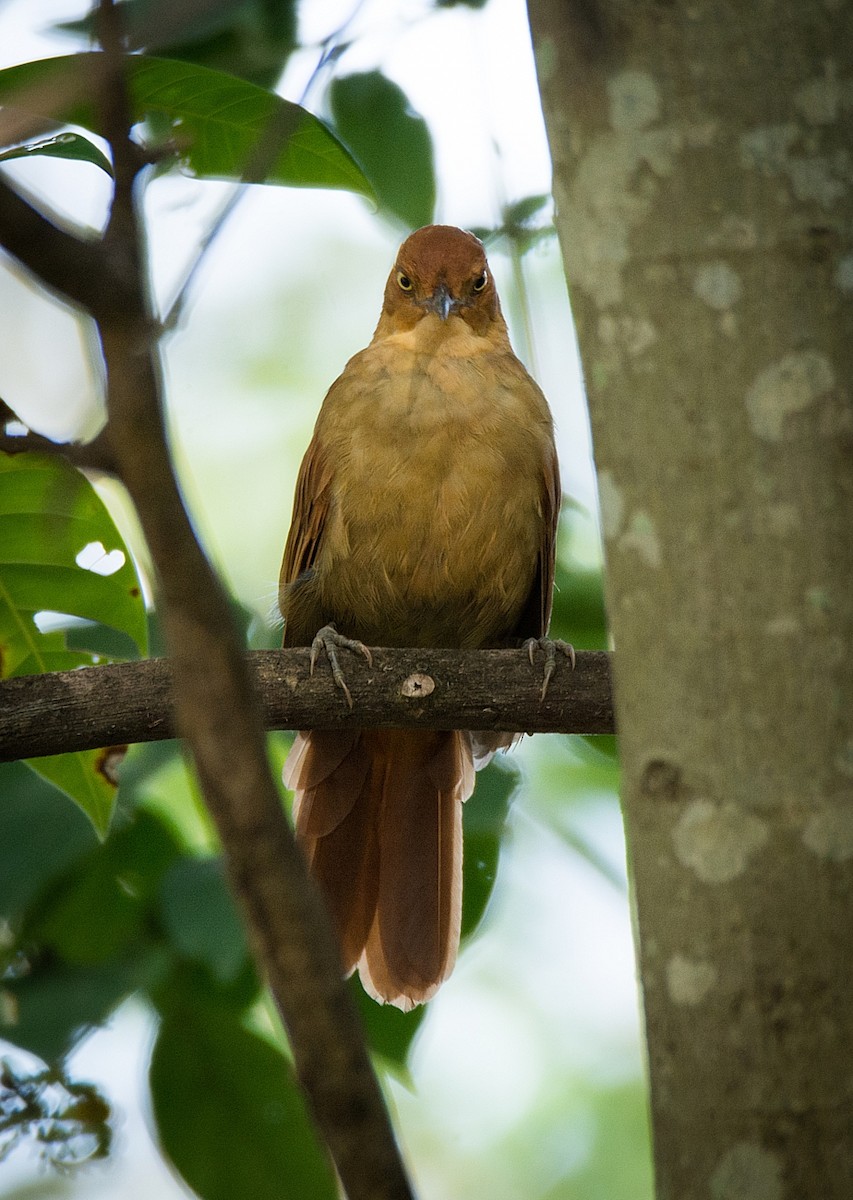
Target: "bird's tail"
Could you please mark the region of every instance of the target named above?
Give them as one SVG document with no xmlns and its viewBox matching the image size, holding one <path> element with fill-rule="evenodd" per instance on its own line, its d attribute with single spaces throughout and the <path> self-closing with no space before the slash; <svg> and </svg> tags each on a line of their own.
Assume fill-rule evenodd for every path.
<svg viewBox="0 0 853 1200">
<path fill-rule="evenodd" d="M 337 932 L 346 973 L 358 967 L 363 985 L 374 998 L 406 1010 L 429 999 L 453 969 L 459 942 L 462 878 L 462 804 L 473 791 L 474 775 L 470 736 L 464 732 L 380 731 L 314 731 L 298 735 L 285 768 L 285 783 L 296 792 L 295 814 L 297 839 L 324 894 Z"/>
</svg>

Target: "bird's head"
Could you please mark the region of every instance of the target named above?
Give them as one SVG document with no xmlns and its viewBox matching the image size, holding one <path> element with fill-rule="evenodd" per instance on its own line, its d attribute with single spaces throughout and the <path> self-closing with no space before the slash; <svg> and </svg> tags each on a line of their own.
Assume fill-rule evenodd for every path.
<svg viewBox="0 0 853 1200">
<path fill-rule="evenodd" d="M 476 334 L 484 335 L 494 321 L 501 319 L 498 297 L 482 244 L 474 235 L 452 226 L 433 225 L 420 228 L 402 243 L 386 285 L 381 322 L 389 324 L 397 331 L 413 329 L 426 315 L 434 314 L 444 323 L 453 315 L 466 322 Z"/>
</svg>

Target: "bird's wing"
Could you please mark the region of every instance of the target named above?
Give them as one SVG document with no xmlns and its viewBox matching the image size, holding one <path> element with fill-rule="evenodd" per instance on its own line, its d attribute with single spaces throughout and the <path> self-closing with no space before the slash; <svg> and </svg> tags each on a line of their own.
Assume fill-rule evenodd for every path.
<svg viewBox="0 0 853 1200">
<path fill-rule="evenodd" d="M 314 565 L 329 511 L 333 473 L 329 458 L 315 432 L 303 459 L 297 479 L 292 520 L 285 548 L 280 577 L 281 589 L 293 583 Z"/>
<path fill-rule="evenodd" d="M 543 637 L 547 635 L 551 612 L 553 596 L 557 529 L 561 499 L 559 467 L 555 451 L 552 446 L 548 457 L 544 463 L 543 484 L 540 500 L 542 515 L 542 533 L 534 581 L 514 633 L 520 639 Z"/>
</svg>

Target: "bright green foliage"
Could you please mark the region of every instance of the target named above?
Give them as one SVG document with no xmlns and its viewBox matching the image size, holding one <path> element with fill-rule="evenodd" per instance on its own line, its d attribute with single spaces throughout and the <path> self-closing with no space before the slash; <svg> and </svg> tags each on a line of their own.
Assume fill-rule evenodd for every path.
<svg viewBox="0 0 853 1200">
<path fill-rule="evenodd" d="M 70 669 L 91 664 L 96 658 L 87 649 L 68 649 L 64 631 L 40 632 L 35 620 L 37 613 L 50 612 L 101 623 L 126 635 L 142 654 L 146 650 L 147 630 L 144 604 L 135 568 L 115 524 L 91 484 L 82 473 L 57 458 L 27 453 L 18 455 L 0 455 L 0 676 L 7 677 Z M 116 790 L 109 757 L 101 750 L 31 760 L 31 766 L 67 793 L 81 806 L 101 835 L 108 827 Z M 91 568 L 79 565 L 77 560 L 89 549 Z"/>
<path fill-rule="evenodd" d="M 232 1200 L 236 1197 L 250 1197 L 254 1200 L 335 1200 L 338 1193 L 331 1165 L 319 1146 L 287 1059 L 271 1043 L 246 1029 L 230 1010 L 198 1004 L 188 1011 L 179 1007 L 164 1017 L 153 1052 L 150 1075 L 153 1106 L 162 1146 L 187 1183 L 207 1200 Z"/>
<path fill-rule="evenodd" d="M 436 188 L 431 136 L 423 118 L 413 111 L 404 92 L 379 72 L 348 75 L 333 82 L 329 92 L 336 129 L 360 163 L 373 186 L 382 208 L 410 230 L 431 223 L 435 204 Z"/>
<path fill-rule="evenodd" d="M 0 153 L 0 162 L 16 159 L 44 156 L 92 163 L 112 177 L 112 169 L 109 159 L 94 145 L 87 139 L 76 133 L 67 131 L 45 140 L 16 147 Z"/>
<path fill-rule="evenodd" d="M 116 797 L 117 779 L 112 766 L 112 757 L 109 751 L 99 750 L 87 750 L 73 753 L 39 757 L 27 760 L 27 765 L 46 779 L 53 783 L 83 809 L 92 822 L 99 835 L 103 836 L 108 828 Z M 118 749 L 116 758 L 121 754 Z"/>
<path fill-rule="evenodd" d="M 186 1179 L 205 1200 L 229 1194 L 220 1180 L 233 1181 L 230 1171 L 241 1171 L 254 1188 L 231 1195 L 329 1196 L 327 1164 L 305 1131 L 302 1103 L 293 1075 L 277 1049 L 245 1031 L 261 990 L 219 858 L 198 857 L 173 818 L 192 801 L 176 742 L 134 747 L 122 772 L 122 801 L 108 838 L 99 844 L 79 811 L 60 802 L 54 790 L 19 764 L 0 765 L 0 909 L 11 931 L 4 988 L 8 1003 L 0 1009 L 0 1036 L 52 1063 L 62 1059 L 88 1028 L 101 1024 L 128 995 L 143 994 L 162 1015 L 163 1023 L 152 1070 L 156 1118 L 165 1149 Z M 491 892 L 508 801 L 515 784 L 515 773 L 493 765 L 479 776 L 477 792 L 467 806 L 465 932 L 477 925 Z M 351 982 L 372 1049 L 396 1073 L 405 1077 L 408 1053 L 426 1010 L 406 1014 L 370 1000 L 354 978 Z M 227 1137 L 222 1131 L 238 1110 L 252 1119 Z M 165 803 L 154 784 L 167 767 L 172 781 Z M 279 1170 L 278 1193 L 269 1190 L 273 1176 L 267 1163 Z M 208 1160 L 218 1167 L 208 1175 Z"/>
<path fill-rule="evenodd" d="M 280 1050 L 245 1029 L 244 1022 L 258 998 L 259 986 L 219 860 L 195 857 L 165 815 L 140 805 L 151 773 L 162 771 L 164 753 L 179 765 L 178 745 L 166 743 L 134 752 L 122 790 L 123 801 L 107 840 L 100 844 L 79 811 L 61 802 L 55 790 L 19 764 L 0 765 L 0 912 L 9 926 L 0 964 L 4 1002 L 0 1009 L 0 1036 L 52 1063 L 60 1062 L 87 1030 L 100 1024 L 132 993 L 147 996 L 164 1017 L 151 1072 L 155 1111 L 163 1146 L 183 1175 L 205 1200 L 226 1196 L 335 1197 L 330 1169 L 309 1127 L 298 1085 Z M 384 1012 L 374 1005 L 380 1037 Z M 246 1182 L 247 1191 L 232 1187 L 237 1176 Z"/>
<path fill-rule="evenodd" d="M 133 121 L 144 124 L 144 141 L 163 155 L 174 157 L 189 174 L 206 179 L 263 181 L 291 186 L 341 188 L 372 196 L 372 187 L 345 148 L 320 120 L 297 105 L 235 76 L 185 62 L 135 55 L 126 60 Z M 93 53 L 49 58 L 0 71 L 0 102 L 19 89 L 54 84 L 59 98 L 55 104 L 46 103 L 45 116 L 99 132 L 99 121 L 90 99 L 96 92 L 100 55 Z M 272 155 L 264 153 L 270 143 L 281 148 Z M 62 99 L 70 92 L 79 98 L 71 102 Z"/>
<path fill-rule="evenodd" d="M 44 611 L 59 612 L 109 625 L 128 634 L 143 654 L 148 640 L 145 612 L 136 571 L 115 524 L 91 484 L 82 473 L 57 458 L 29 453 L 0 456 L 0 602 L 0 644 L 4 678 L 84 664 L 82 653 L 64 660 L 64 635 L 39 632 L 33 620 L 36 613 Z M 116 554 L 116 567 L 109 575 L 96 572 L 105 568 L 96 560 L 92 569 L 81 569 L 76 560 L 89 545 L 102 548 L 101 562 Z"/>
</svg>

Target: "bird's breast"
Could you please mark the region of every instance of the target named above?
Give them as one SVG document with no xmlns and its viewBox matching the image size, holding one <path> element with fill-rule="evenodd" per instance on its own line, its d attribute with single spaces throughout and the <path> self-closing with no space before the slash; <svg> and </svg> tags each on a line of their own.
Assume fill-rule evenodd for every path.
<svg viewBox="0 0 853 1200">
<path fill-rule="evenodd" d="M 502 368 L 501 357 L 478 352 L 424 353 L 393 344 L 364 351 L 350 384 L 345 372 L 326 420 L 334 459 L 333 495 L 319 570 L 322 588 L 331 608 L 361 614 L 355 636 L 383 644 L 483 645 L 509 633 L 530 590 L 543 533 L 541 499 L 550 421 L 542 395 L 526 374 Z M 453 350 L 465 349 L 463 337 Z"/>
</svg>

